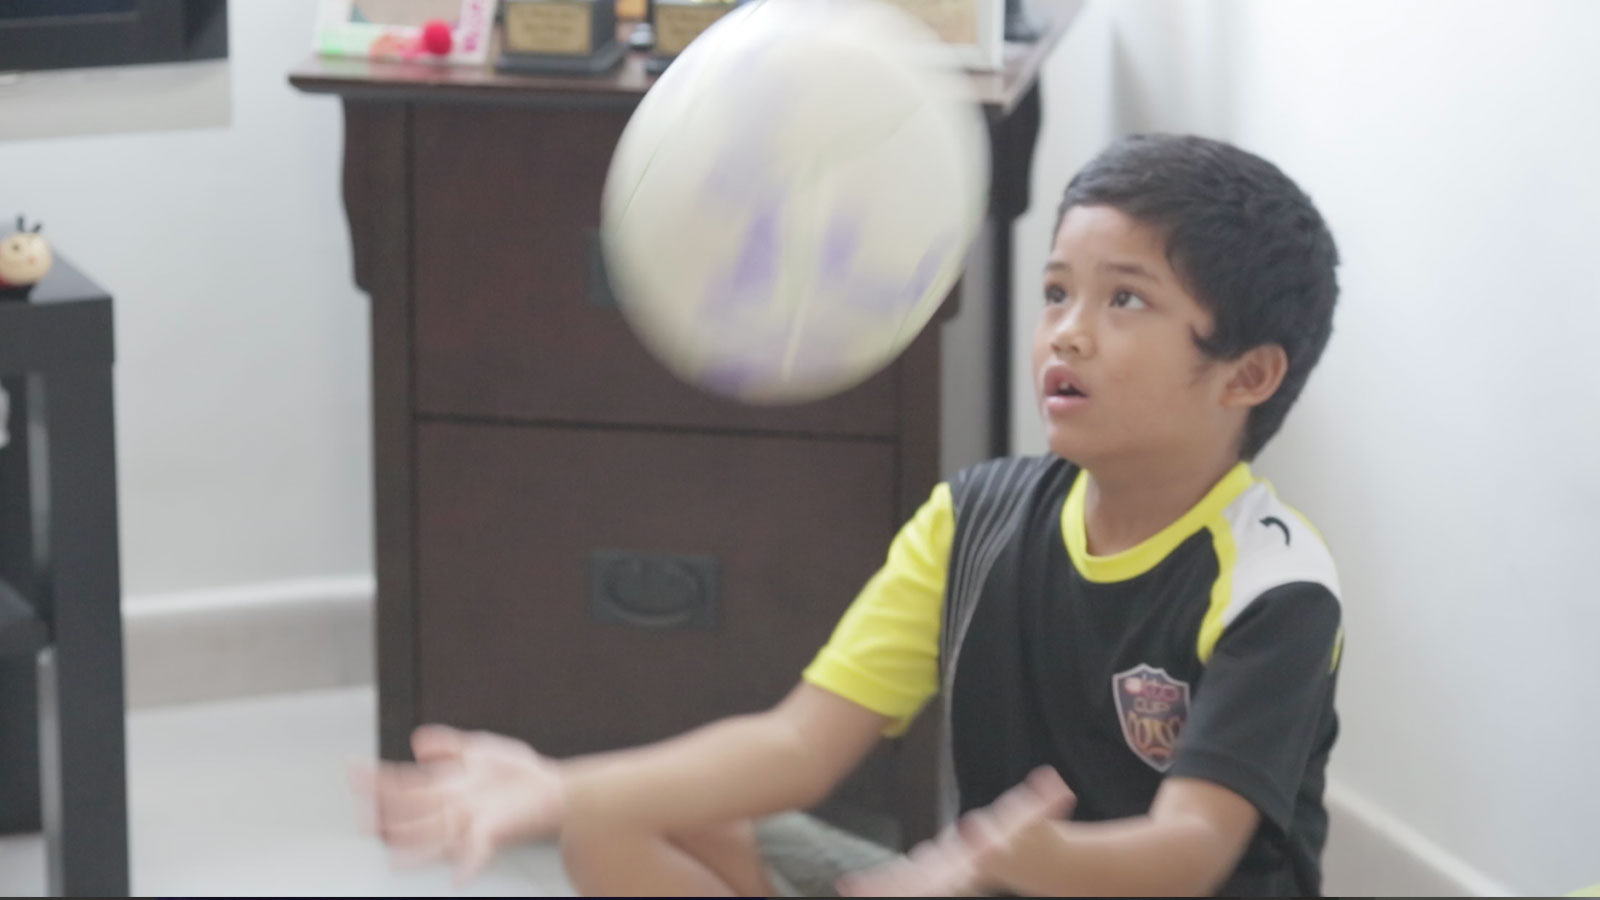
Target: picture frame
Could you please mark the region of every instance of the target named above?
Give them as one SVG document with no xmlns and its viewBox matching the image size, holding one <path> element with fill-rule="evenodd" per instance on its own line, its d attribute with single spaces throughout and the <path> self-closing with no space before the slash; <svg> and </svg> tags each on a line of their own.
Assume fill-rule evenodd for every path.
<svg viewBox="0 0 1600 900">
<path fill-rule="evenodd" d="M 937 59 L 950 65 L 978 71 L 996 71 L 1003 68 L 1005 51 L 1005 0 L 888 0 L 930 26 L 940 38 L 941 45 L 936 52 Z"/>
<path fill-rule="evenodd" d="M 422 48 L 423 28 L 417 24 L 399 24 L 352 21 L 360 0 L 320 0 L 314 43 L 315 51 L 322 56 L 349 57 L 448 65 L 482 65 L 489 62 L 498 0 L 458 0 L 440 3 L 441 10 L 455 10 L 451 47 L 447 54 L 435 56 Z"/>
</svg>

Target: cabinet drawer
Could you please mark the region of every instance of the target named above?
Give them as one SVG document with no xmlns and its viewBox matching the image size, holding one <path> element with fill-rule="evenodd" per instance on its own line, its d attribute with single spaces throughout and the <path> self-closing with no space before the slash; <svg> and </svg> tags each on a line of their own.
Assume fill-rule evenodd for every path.
<svg viewBox="0 0 1600 900">
<path fill-rule="evenodd" d="M 660 739 L 720 716 L 768 707 L 789 691 L 867 578 L 880 566 L 895 528 L 893 445 L 888 442 L 704 435 L 423 422 L 417 440 L 419 711 L 423 721 L 443 721 L 515 734 L 547 752 L 563 755 Z M 596 564 L 631 555 L 650 561 L 676 556 L 710 565 L 716 596 L 710 614 L 672 623 L 623 624 L 592 606 Z"/>
<path fill-rule="evenodd" d="M 801 406 L 760 408 L 723 400 L 680 382 L 646 352 L 615 307 L 597 301 L 591 283 L 599 201 L 611 152 L 630 112 L 623 108 L 483 108 L 419 105 L 413 119 L 413 230 L 416 392 L 419 413 L 541 421 L 727 428 L 803 433 L 888 436 L 894 432 L 897 382 L 892 369 L 839 396 Z"/>
</svg>

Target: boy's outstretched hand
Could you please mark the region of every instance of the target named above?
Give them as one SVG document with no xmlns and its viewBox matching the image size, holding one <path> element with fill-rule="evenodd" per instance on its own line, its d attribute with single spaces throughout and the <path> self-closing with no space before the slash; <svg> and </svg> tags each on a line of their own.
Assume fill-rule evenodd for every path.
<svg viewBox="0 0 1600 900">
<path fill-rule="evenodd" d="M 919 845 L 904 857 L 874 869 L 846 876 L 838 886 L 843 896 L 974 896 L 992 892 L 994 886 L 986 884 L 980 872 L 1009 853 L 1017 837 L 1029 828 L 1041 826 L 1068 816 L 1077 798 L 1053 768 L 1043 767 L 1034 770 L 1025 781 L 1005 793 L 988 807 L 970 812 L 934 839 Z"/>
<path fill-rule="evenodd" d="M 416 861 L 447 860 L 454 865 L 458 884 L 476 875 L 498 849 L 514 842 L 551 836 L 559 830 L 565 815 L 565 790 L 559 766 L 519 740 L 484 732 L 466 732 L 443 726 L 423 726 L 415 731 L 411 742 L 417 763 L 360 763 L 352 768 L 352 780 L 359 795 L 369 803 L 374 830 L 400 857 Z"/>
</svg>

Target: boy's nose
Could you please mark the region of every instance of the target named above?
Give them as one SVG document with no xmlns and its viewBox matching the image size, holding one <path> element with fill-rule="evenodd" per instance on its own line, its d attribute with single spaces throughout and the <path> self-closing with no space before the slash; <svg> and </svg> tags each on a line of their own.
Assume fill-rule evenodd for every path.
<svg viewBox="0 0 1600 900">
<path fill-rule="evenodd" d="M 1092 313 L 1086 313 L 1087 304 L 1075 304 L 1055 324 L 1051 340 L 1051 347 L 1058 356 L 1074 358 L 1085 358 L 1093 355 L 1094 346 Z"/>
</svg>

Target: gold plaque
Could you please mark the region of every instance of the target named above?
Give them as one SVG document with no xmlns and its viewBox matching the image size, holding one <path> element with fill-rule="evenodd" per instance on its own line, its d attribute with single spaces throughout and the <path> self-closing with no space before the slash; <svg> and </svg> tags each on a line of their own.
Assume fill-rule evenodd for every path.
<svg viewBox="0 0 1600 900">
<path fill-rule="evenodd" d="M 584 55 L 593 52 L 592 3 L 584 0 L 546 0 L 546 2 L 528 2 L 509 4 L 505 10 L 505 49 L 518 53 Z"/>
<path fill-rule="evenodd" d="M 658 56 L 669 57 L 678 55 L 697 37 L 724 15 L 734 8 L 734 3 L 723 0 L 704 0 L 700 2 L 665 2 L 657 0 L 654 10 L 655 52 Z"/>
<path fill-rule="evenodd" d="M 963 45 L 977 44 L 981 0 L 890 0 L 896 5 L 920 19 L 932 28 L 943 42 Z"/>
</svg>

